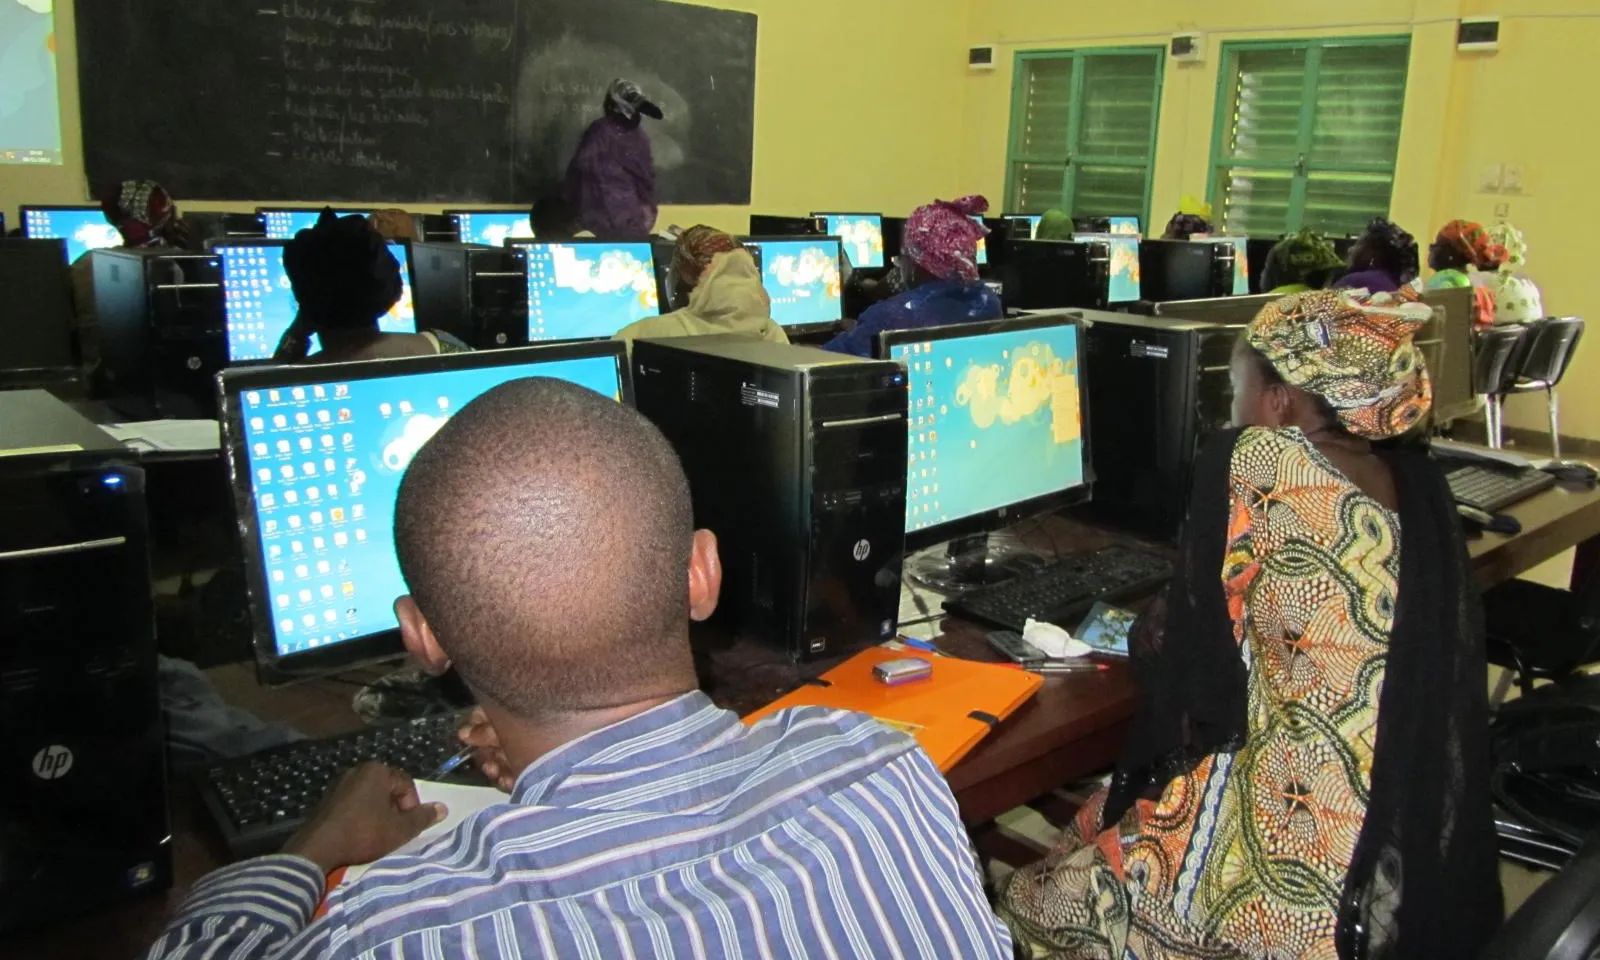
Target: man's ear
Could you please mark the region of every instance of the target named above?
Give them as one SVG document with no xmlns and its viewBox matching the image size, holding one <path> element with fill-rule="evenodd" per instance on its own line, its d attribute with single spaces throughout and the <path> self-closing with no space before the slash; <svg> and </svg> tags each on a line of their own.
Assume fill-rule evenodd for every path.
<svg viewBox="0 0 1600 960">
<path fill-rule="evenodd" d="M 427 620 L 411 595 L 404 595 L 395 600 L 394 611 L 399 622 L 403 646 L 428 675 L 439 676 L 448 671 L 451 665 L 451 659 L 440 646 Z"/>
<path fill-rule="evenodd" d="M 689 566 L 689 594 L 691 619 L 698 622 L 708 619 L 714 613 L 720 595 L 722 572 L 716 537 L 711 531 L 702 529 L 695 532 Z"/>
</svg>

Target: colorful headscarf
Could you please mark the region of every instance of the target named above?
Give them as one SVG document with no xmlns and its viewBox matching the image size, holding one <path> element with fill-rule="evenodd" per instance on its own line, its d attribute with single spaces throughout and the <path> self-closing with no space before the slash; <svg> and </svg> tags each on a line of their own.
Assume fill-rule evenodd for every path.
<svg viewBox="0 0 1600 960">
<path fill-rule="evenodd" d="M 1246 330 L 1247 343 L 1267 359 L 1285 382 L 1326 400 L 1348 432 L 1371 440 L 1397 436 L 1419 423 L 1432 405 L 1432 386 L 1421 354 L 1412 339 L 1431 314 L 1431 309 L 1419 301 L 1416 292 L 1407 288 L 1397 293 L 1362 297 L 1350 291 L 1316 291 L 1281 298 L 1266 305 Z"/>
<path fill-rule="evenodd" d="M 1407 284 L 1418 275 L 1420 265 L 1415 238 L 1397 224 L 1382 216 L 1371 219 L 1359 241 L 1364 241 L 1373 259 L 1369 264 L 1351 264 L 1357 272 L 1368 269 L 1379 269 L 1389 274 L 1397 287 Z"/>
<path fill-rule="evenodd" d="M 974 195 L 960 198 L 954 201 L 936 201 L 918 208 L 907 220 L 903 230 L 902 249 L 923 270 L 941 280 L 958 280 L 969 284 L 978 282 L 977 245 L 990 231 L 972 218 L 986 213 L 990 207 L 985 197 Z"/>
<path fill-rule="evenodd" d="M 1044 213 L 1034 233 L 1034 238 L 1041 240 L 1059 240 L 1070 241 L 1075 237 L 1076 229 L 1073 218 L 1062 209 L 1051 209 Z"/>
<path fill-rule="evenodd" d="M 1306 228 L 1284 238 L 1270 250 L 1263 268 L 1262 285 L 1268 290 L 1294 284 L 1318 287 L 1325 285 L 1325 280 L 1317 274 L 1331 275 L 1344 268 L 1344 262 L 1329 241 L 1318 232 Z"/>
<path fill-rule="evenodd" d="M 1163 239 L 1189 240 L 1194 234 L 1209 234 L 1212 229 L 1210 222 L 1204 217 L 1198 214 L 1181 212 L 1174 215 L 1169 221 L 1163 233 Z"/>
<path fill-rule="evenodd" d="M 686 230 L 679 236 L 674 249 L 671 268 L 682 288 L 694 288 L 717 254 L 742 250 L 740 243 L 731 235 L 706 225 L 697 225 Z"/>
<path fill-rule="evenodd" d="M 127 247 L 152 247 L 172 245 L 181 245 L 176 207 L 167 191 L 152 180 L 128 180 L 107 191 L 102 200 L 102 209 L 108 221 L 118 228 Z"/>
<path fill-rule="evenodd" d="M 1469 264 L 1483 271 L 1495 271 L 1506 259 L 1506 250 L 1490 236 L 1489 232 L 1479 223 L 1458 219 L 1448 222 L 1438 233 L 1436 241 L 1439 245 L 1459 255 Z"/>
<path fill-rule="evenodd" d="M 1528 246 L 1523 232 L 1509 223 L 1501 222 L 1487 231 L 1491 242 L 1499 245 L 1506 252 L 1500 269 L 1518 269 L 1525 266 Z"/>
</svg>

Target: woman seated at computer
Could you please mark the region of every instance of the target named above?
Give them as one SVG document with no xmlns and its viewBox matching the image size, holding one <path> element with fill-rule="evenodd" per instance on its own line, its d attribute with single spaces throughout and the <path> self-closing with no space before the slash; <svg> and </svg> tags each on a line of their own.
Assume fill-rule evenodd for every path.
<svg viewBox="0 0 1600 960">
<path fill-rule="evenodd" d="M 1473 955 L 1502 919 L 1489 796 L 1481 615 L 1451 495 L 1437 469 L 1420 452 L 1374 447 L 1420 424 L 1431 404 L 1431 386 L 1412 338 L 1428 312 L 1410 294 L 1369 298 L 1347 291 L 1317 291 L 1271 301 L 1246 330 L 1232 363 L 1235 429 L 1218 434 L 1200 456 L 1175 579 L 1135 629 L 1130 651 L 1140 696 L 1135 719 L 1111 785 L 1081 810 L 1079 823 L 1046 859 L 1018 871 L 1001 884 L 1000 912 L 1034 957 L 1464 957 Z"/>
<path fill-rule="evenodd" d="M 1493 325 L 1495 316 L 1495 299 L 1490 282 L 1506 258 L 1506 250 L 1492 239 L 1484 227 L 1476 222 L 1459 219 L 1451 221 L 1441 228 L 1428 252 L 1428 266 L 1436 272 L 1425 283 L 1428 290 L 1469 288 L 1473 291 L 1475 326 L 1479 329 Z"/>
<path fill-rule="evenodd" d="M 1281 239 L 1269 252 L 1261 273 L 1261 289 L 1268 294 L 1288 295 L 1326 288 L 1334 276 L 1343 271 L 1344 263 L 1328 240 L 1315 231 L 1302 230 Z"/>
<path fill-rule="evenodd" d="M 643 319 L 617 333 L 616 339 L 662 338 L 714 334 L 738 334 L 780 343 L 789 342 L 783 330 L 771 317 L 771 301 L 762 283 L 761 272 L 750 253 L 730 234 L 701 224 L 685 231 L 677 240 L 670 267 L 675 293 L 681 307 L 665 315 Z"/>
<path fill-rule="evenodd" d="M 377 230 L 362 216 L 339 217 L 326 208 L 312 228 L 301 231 L 284 246 L 284 266 L 298 305 L 297 317 L 282 339 L 273 358 L 279 362 L 325 363 L 463 352 L 467 346 L 444 332 L 394 333 L 380 331 L 379 322 L 399 301 L 404 289 L 400 265 Z M 312 335 L 320 340 L 320 350 L 310 353 Z"/>
<path fill-rule="evenodd" d="M 1373 218 L 1351 248 L 1349 256 L 1349 271 L 1332 285 L 1337 288 L 1364 289 L 1371 293 L 1395 292 L 1418 276 L 1419 260 L 1416 242 L 1410 234 L 1384 217 Z"/>
<path fill-rule="evenodd" d="M 827 342 L 824 349 L 866 357 L 872 356 L 876 335 L 885 331 L 997 319 L 1004 315 L 999 297 L 980 280 L 976 248 L 989 231 L 974 218 L 988 211 L 988 201 L 980 196 L 969 196 L 953 201 L 936 201 L 918 208 L 905 223 L 902 241 L 902 255 L 896 259 L 894 270 L 899 271 L 905 290 L 864 310 L 853 328 Z"/>
</svg>

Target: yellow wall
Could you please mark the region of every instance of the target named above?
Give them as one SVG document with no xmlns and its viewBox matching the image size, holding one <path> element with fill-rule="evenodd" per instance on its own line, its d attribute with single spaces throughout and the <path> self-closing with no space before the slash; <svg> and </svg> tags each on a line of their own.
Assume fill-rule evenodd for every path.
<svg viewBox="0 0 1600 960">
<path fill-rule="evenodd" d="M 1126 0 L 1105 4 L 1065 4 L 1055 0 L 971 0 L 968 44 L 997 44 L 998 70 L 968 77 L 965 89 L 961 192 L 983 192 L 1002 204 L 1014 54 L 1020 50 L 1163 44 L 1176 32 L 1203 32 L 1207 56 L 1199 64 L 1166 63 L 1152 196 L 1152 217 L 1158 224 L 1174 211 L 1182 194 L 1205 196 L 1221 42 L 1227 40 L 1408 33 L 1413 40 L 1391 216 L 1426 242 L 1442 223 L 1457 216 L 1494 223 L 1499 205 L 1527 233 L 1531 249 L 1527 273 L 1540 284 L 1548 313 L 1586 315 L 1600 323 L 1600 280 L 1586 268 L 1594 262 L 1592 225 L 1600 215 L 1599 134 L 1591 121 L 1593 84 L 1584 71 L 1600 39 L 1600 0 L 1519 0 L 1515 5 L 1478 0 L 1348 0 L 1342 3 L 1285 3 L 1280 0 L 1236 0 L 1227 4 L 1196 4 L 1179 0 Z M 1600 347 L 1582 348 L 1563 387 L 1563 433 L 1600 439 Z M 1502 14 L 1501 50 L 1488 54 L 1461 54 L 1455 48 L 1455 22 L 1461 15 Z M 1525 169 L 1526 189 L 1518 196 L 1481 193 L 1479 170 L 1492 163 L 1517 163 Z M 1518 426 L 1543 427 L 1543 400 L 1514 399 L 1507 421 Z"/>
<path fill-rule="evenodd" d="M 760 15 L 753 189 L 751 207 L 666 207 L 661 224 L 707 222 L 740 233 L 748 228 L 748 213 L 804 214 L 827 206 L 906 211 L 947 189 L 956 179 L 959 159 L 947 146 L 960 118 L 953 115 L 963 93 L 966 0 L 729 0 L 703 4 Z M 84 203 L 87 196 L 82 158 L 72 0 L 55 0 L 63 119 L 64 164 L 52 167 L 0 165 L 0 206 L 11 218 L 22 203 Z M 319 198 L 239 198 L 237 202 L 182 204 L 194 209 L 247 209 L 262 203 Z M 410 204 L 396 196 L 395 204 L 419 211 L 436 211 L 442 207 Z M 693 43 L 693 37 L 664 38 L 665 43 Z"/>
</svg>

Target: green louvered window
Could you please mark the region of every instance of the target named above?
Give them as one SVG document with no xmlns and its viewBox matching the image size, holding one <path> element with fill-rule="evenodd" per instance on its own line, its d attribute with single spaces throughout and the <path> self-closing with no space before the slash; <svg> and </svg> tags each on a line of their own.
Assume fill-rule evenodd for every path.
<svg viewBox="0 0 1600 960">
<path fill-rule="evenodd" d="M 1271 237 L 1307 226 L 1331 235 L 1358 234 L 1370 219 L 1389 212 L 1407 74 L 1409 39 L 1384 37 L 1284 43 L 1224 43 L 1219 83 L 1209 194 L 1225 231 L 1234 234 Z"/>
<path fill-rule="evenodd" d="M 1025 52 L 1017 55 L 1008 161 L 1006 212 L 1039 213 L 1057 206 L 1075 216 L 1136 215 L 1147 221 L 1164 54 L 1160 46 L 1082 51 Z"/>
</svg>

